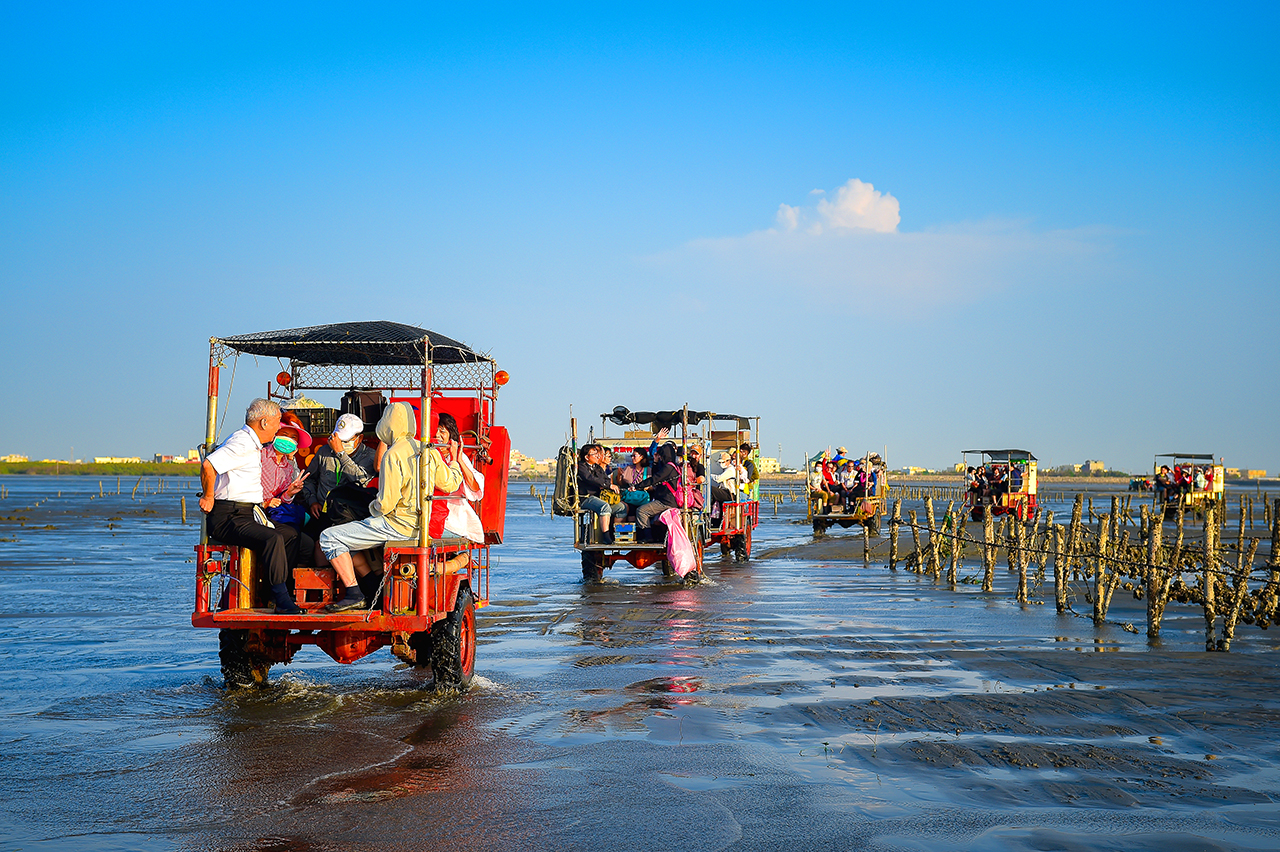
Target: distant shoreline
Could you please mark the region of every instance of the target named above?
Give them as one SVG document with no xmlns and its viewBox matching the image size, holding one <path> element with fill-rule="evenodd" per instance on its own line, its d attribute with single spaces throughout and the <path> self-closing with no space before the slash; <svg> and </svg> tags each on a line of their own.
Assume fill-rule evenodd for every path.
<svg viewBox="0 0 1280 852">
<path fill-rule="evenodd" d="M 201 465 L 192 463 L 82 463 L 60 462 L 0 462 L 0 475 L 93 476 L 176 476 L 199 477 Z"/>
</svg>

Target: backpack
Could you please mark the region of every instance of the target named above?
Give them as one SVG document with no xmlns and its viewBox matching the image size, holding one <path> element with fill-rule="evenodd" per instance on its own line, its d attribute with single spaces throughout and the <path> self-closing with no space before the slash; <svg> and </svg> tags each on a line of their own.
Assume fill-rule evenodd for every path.
<svg viewBox="0 0 1280 852">
<path fill-rule="evenodd" d="M 675 498 L 677 506 L 683 508 L 702 509 L 704 504 L 703 494 L 695 479 L 693 472 L 688 464 L 684 464 L 682 473 L 683 481 L 683 488 L 679 481 L 662 483 L 669 489 Z"/>
</svg>

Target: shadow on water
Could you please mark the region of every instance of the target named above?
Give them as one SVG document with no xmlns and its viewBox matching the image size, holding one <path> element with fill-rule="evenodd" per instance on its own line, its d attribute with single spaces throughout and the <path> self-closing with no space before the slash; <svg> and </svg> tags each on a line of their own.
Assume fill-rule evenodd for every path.
<svg viewBox="0 0 1280 852">
<path fill-rule="evenodd" d="M 1276 639 L 1253 632 L 1229 656 L 1198 653 L 1195 613 L 1172 615 L 1159 651 L 1122 629 L 1015 603 L 1005 571 L 994 595 L 967 586 L 951 592 L 918 575 L 862 566 L 859 560 L 785 558 L 736 563 L 709 553 L 707 582 L 694 588 L 662 581 L 656 570 L 611 569 L 604 583 L 582 584 L 563 520 L 540 515 L 535 500 L 513 494 L 490 606 L 480 611 L 476 685 L 466 694 L 436 695 L 426 673 L 399 666 L 385 653 L 344 667 L 307 648 L 261 691 L 224 692 L 218 677 L 215 633 L 189 628 L 192 524 L 182 527 L 172 494 L 86 500 L 96 483 L 22 482 L 25 522 L 0 534 L 19 539 L 0 552 L 5 727 L 0 739 L 9 792 L 0 804 L 0 842 L 25 849 L 774 849 L 801 841 L 820 848 L 1015 849 L 1273 848 L 1280 826 Z M 760 526 L 756 547 L 788 547 L 810 538 L 787 508 Z M 1116 602 L 1117 620 L 1139 618 L 1141 602 Z"/>
</svg>

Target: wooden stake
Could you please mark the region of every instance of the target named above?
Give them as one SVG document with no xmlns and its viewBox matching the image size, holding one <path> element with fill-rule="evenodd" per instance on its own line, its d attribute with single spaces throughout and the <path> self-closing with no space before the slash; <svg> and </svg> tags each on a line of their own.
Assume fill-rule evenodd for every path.
<svg viewBox="0 0 1280 852">
<path fill-rule="evenodd" d="M 982 590 L 989 593 L 993 591 L 994 570 L 996 561 L 996 555 L 995 534 L 992 514 L 989 507 L 984 507 L 983 520 L 984 554 L 983 552 L 984 572 Z"/>
<path fill-rule="evenodd" d="M 898 555 L 899 529 L 901 521 L 901 498 L 896 498 L 893 503 L 892 512 L 890 523 L 890 539 L 889 570 L 896 570 L 896 563 L 898 560 Z"/>
</svg>

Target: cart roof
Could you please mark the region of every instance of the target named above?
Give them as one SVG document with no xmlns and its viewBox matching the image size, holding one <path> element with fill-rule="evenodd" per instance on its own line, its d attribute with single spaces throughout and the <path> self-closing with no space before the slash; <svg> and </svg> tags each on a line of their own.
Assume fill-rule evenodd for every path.
<svg viewBox="0 0 1280 852">
<path fill-rule="evenodd" d="M 979 453 L 987 456 L 993 461 L 1036 460 L 1038 459 L 1028 451 L 1020 449 L 967 449 L 962 451 L 963 454 L 974 453 Z"/>
<path fill-rule="evenodd" d="M 684 414 L 683 409 L 660 411 L 639 411 L 633 412 L 623 406 L 616 406 L 611 413 L 605 413 L 600 416 L 618 425 L 640 424 L 645 425 L 652 424 L 660 428 L 673 426 L 682 422 Z M 750 418 L 739 415 L 689 410 L 688 415 L 688 423 L 695 426 L 705 420 L 736 420 L 740 429 L 750 428 Z"/>
<path fill-rule="evenodd" d="M 1215 458 L 1213 454 L 1173 453 L 1165 453 L 1161 454 L 1156 454 L 1155 458 L 1173 458 L 1211 461 Z"/>
<path fill-rule="evenodd" d="M 216 339 L 228 348 L 242 353 L 289 359 L 294 362 L 322 365 L 420 365 L 424 363 L 424 349 L 428 349 L 431 363 L 454 364 L 493 361 L 489 357 L 476 352 L 464 344 L 443 335 L 417 327 L 389 321 L 368 321 L 332 324 L 249 334 Z"/>
</svg>

